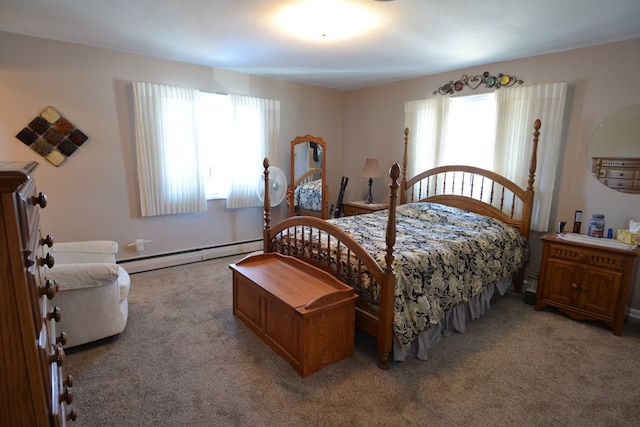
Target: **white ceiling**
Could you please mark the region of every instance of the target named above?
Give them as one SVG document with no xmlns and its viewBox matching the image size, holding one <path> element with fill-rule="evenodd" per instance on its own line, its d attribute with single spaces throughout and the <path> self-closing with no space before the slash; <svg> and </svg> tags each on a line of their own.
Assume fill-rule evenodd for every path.
<svg viewBox="0 0 640 427">
<path fill-rule="evenodd" d="M 311 40 L 296 38 L 283 31 L 285 26 L 274 26 L 272 16 L 284 6 L 309 0 L 0 0 L 0 31 L 15 33 L 145 55 L 345 90 L 480 65 L 640 37 L 640 0 L 402 0 L 386 1 L 364 0 L 321 0 L 326 4 L 337 2 L 362 7 L 382 21 L 363 35 L 340 41 L 333 39 L 331 34 Z M 316 15 L 300 21 L 306 28 L 301 35 L 308 35 Z M 354 25 L 363 20 L 356 18 L 350 21 Z"/>
</svg>

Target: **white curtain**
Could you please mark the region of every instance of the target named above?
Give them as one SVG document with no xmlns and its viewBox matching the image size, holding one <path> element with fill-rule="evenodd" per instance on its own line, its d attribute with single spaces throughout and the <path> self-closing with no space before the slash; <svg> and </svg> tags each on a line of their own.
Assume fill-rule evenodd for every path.
<svg viewBox="0 0 640 427">
<path fill-rule="evenodd" d="M 559 155 L 560 151 L 567 91 L 567 83 L 551 83 L 541 85 L 517 87 L 496 91 L 497 113 L 495 171 L 517 183 L 523 187 L 527 186 L 527 174 L 522 173 L 529 170 L 529 162 L 533 146 L 533 122 L 537 119 L 541 120 L 540 138 L 537 153 L 537 167 L 534 186 L 535 192 L 531 230 L 544 232 L 549 230 L 549 223 Z"/>
<path fill-rule="evenodd" d="M 411 177 L 422 171 L 432 168 L 438 165 L 441 157 L 440 149 L 440 145 L 435 143 L 416 143 L 416 141 L 426 142 L 427 141 L 441 141 L 445 140 L 444 132 L 446 128 L 446 110 L 445 106 L 446 100 L 444 97 L 440 97 L 421 100 L 405 102 L 405 125 L 409 130 L 407 177 Z"/>
<path fill-rule="evenodd" d="M 143 217 L 173 214 L 195 213 L 206 211 L 206 199 L 204 182 L 200 166 L 197 140 L 196 115 L 196 105 L 198 90 L 139 82 L 133 82 L 134 100 L 136 147 L 141 213 Z"/>
<path fill-rule="evenodd" d="M 280 101 L 231 94 L 232 108 L 233 133 L 232 140 L 228 142 L 233 145 L 234 149 L 228 161 L 233 165 L 230 180 L 230 186 L 226 201 L 226 207 L 230 209 L 234 208 L 257 207 L 262 205 L 258 197 L 258 187 L 262 181 L 262 164 L 264 157 L 269 157 L 272 166 L 277 166 L 280 119 Z"/>
<path fill-rule="evenodd" d="M 496 90 L 496 137 L 493 170 L 526 188 L 528 175 L 522 171 L 528 171 L 533 139 L 533 122 L 539 118 L 542 124 L 537 155 L 537 167 L 534 186 L 536 194 L 534 200 L 531 229 L 535 231 L 548 231 L 558 158 L 561 144 L 567 89 L 567 83 L 551 83 L 542 85 L 506 88 Z M 446 134 L 449 104 L 449 98 L 444 97 L 405 102 L 405 125 L 410 130 L 408 177 L 434 166 L 442 165 L 443 157 L 441 145 L 448 139 Z"/>
</svg>

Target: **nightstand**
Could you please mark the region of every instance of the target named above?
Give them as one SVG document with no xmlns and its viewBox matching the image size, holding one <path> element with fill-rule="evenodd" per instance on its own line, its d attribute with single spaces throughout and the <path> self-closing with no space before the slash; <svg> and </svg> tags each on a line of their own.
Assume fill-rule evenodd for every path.
<svg viewBox="0 0 640 427">
<path fill-rule="evenodd" d="M 381 210 L 388 209 L 389 205 L 388 203 L 367 203 L 364 201 L 354 201 L 350 202 L 343 202 L 343 216 L 350 216 L 370 213 Z"/>
<path fill-rule="evenodd" d="M 537 290 L 535 309 L 539 310 L 546 306 L 552 306 L 574 319 L 602 321 L 611 327 L 615 335 L 621 334 L 638 264 L 639 249 L 631 250 L 612 248 L 562 239 L 554 233 L 542 236 L 543 244 L 541 267 Z"/>
</svg>

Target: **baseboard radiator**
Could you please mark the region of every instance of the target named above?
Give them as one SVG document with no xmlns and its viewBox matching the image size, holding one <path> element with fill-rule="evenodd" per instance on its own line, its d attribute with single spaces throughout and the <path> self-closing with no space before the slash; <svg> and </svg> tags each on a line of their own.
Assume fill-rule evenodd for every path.
<svg viewBox="0 0 640 427">
<path fill-rule="evenodd" d="M 147 257 L 119 260 L 118 263 L 129 273 L 136 273 L 163 268 L 202 261 L 229 256 L 253 252 L 263 250 L 263 240 L 255 240 L 203 248 L 190 249 L 185 251 L 162 254 Z"/>
</svg>

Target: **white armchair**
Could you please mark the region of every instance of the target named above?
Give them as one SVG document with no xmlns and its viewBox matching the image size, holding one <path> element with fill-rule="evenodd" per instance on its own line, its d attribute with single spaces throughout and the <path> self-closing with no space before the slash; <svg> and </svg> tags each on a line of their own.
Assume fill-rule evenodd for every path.
<svg viewBox="0 0 640 427">
<path fill-rule="evenodd" d="M 58 290 L 53 300 L 53 305 L 61 308 L 61 318 L 55 329 L 65 332 L 67 336 L 66 348 L 72 347 L 115 335 L 125 330 L 128 314 L 128 295 L 130 287 L 130 278 L 128 273 L 116 263 L 115 256 L 118 250 L 118 242 L 106 241 L 87 241 L 83 242 L 73 242 L 55 243 L 49 251 L 54 259 L 54 266 L 47 271 L 47 278 L 58 281 Z"/>
</svg>

